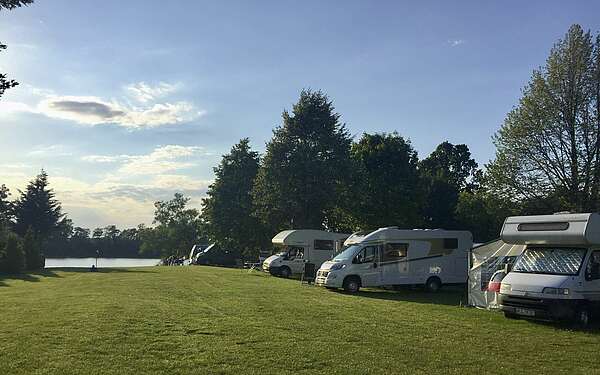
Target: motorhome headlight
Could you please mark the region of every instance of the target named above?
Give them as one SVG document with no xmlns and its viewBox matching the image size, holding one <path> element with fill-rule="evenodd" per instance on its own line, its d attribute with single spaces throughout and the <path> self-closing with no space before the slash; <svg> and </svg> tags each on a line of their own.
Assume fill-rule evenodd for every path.
<svg viewBox="0 0 600 375">
<path fill-rule="evenodd" d="M 332 265 L 330 269 L 330 271 L 335 271 L 340 270 L 346 267 L 346 264 L 342 263 L 337 263 L 333 265 Z"/>
<path fill-rule="evenodd" d="M 511 284 L 503 283 L 501 283 L 500 289 L 500 293 L 504 293 L 512 291 L 511 290 Z"/>
<path fill-rule="evenodd" d="M 569 295 L 569 289 L 567 288 L 561 288 L 545 287 L 542 292 L 545 294 L 550 294 L 565 295 Z"/>
</svg>

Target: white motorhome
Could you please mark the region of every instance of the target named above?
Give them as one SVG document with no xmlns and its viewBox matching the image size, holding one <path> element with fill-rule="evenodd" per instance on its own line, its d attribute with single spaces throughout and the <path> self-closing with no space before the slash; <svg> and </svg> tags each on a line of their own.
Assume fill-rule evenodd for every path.
<svg viewBox="0 0 600 375">
<path fill-rule="evenodd" d="M 356 233 L 346 241 L 347 248 L 330 261 L 324 263 L 318 271 L 315 283 L 330 288 L 342 288 L 349 292 L 356 292 L 362 287 L 413 285 L 425 285 L 428 290 L 436 291 L 444 284 L 467 283 L 468 251 L 472 246 L 472 234 L 467 231 L 452 231 L 437 229 L 432 230 L 422 229 L 403 230 L 396 227 L 380 228 L 368 234 Z"/>
<path fill-rule="evenodd" d="M 525 250 L 517 259 L 511 270 L 503 280 L 500 287 L 499 304 L 505 315 L 510 318 L 522 317 L 538 319 L 574 319 L 583 326 L 587 325 L 594 307 L 600 303 L 600 214 L 586 214 L 565 214 L 509 217 L 505 220 L 501 234 L 502 241 L 511 244 L 526 245 Z"/>
<path fill-rule="evenodd" d="M 329 232 L 318 230 L 287 230 L 279 233 L 272 239 L 273 246 L 281 250 L 278 253 L 267 258 L 262 265 L 263 271 L 279 276 L 288 277 L 292 274 L 298 274 L 303 272 L 305 263 L 314 263 L 316 270 L 324 262 L 332 258 L 336 251 L 342 247 L 343 241 L 350 235 L 346 234 Z"/>
</svg>

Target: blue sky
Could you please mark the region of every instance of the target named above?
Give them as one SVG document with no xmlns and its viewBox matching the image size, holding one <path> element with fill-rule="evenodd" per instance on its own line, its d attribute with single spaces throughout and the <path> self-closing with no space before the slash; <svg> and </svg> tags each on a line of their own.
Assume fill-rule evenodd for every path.
<svg viewBox="0 0 600 375">
<path fill-rule="evenodd" d="M 494 157 L 491 138 L 519 97 L 533 70 L 543 64 L 552 45 L 563 35 L 574 22 L 595 33 L 600 30 L 600 3 L 580 1 L 426 2 L 374 1 L 76 1 L 37 1 L 33 6 L 0 14 L 0 40 L 10 47 L 0 54 L 0 70 L 22 83 L 0 98 L 0 181 L 16 192 L 43 167 L 49 172 L 51 183 L 76 225 L 91 227 L 108 225 L 131 226 L 152 220 L 153 202 L 181 191 L 192 197 L 192 204 L 197 207 L 213 177 L 212 168 L 239 138 L 250 137 L 253 147 L 262 152 L 283 110 L 292 106 L 303 87 L 326 91 L 352 133 L 397 131 L 410 139 L 422 158 L 443 141 L 468 144 L 480 166 Z"/>
</svg>

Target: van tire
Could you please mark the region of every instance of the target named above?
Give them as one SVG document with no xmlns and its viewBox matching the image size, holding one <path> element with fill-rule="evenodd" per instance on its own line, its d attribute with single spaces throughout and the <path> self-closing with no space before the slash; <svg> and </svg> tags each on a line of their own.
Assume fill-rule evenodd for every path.
<svg viewBox="0 0 600 375">
<path fill-rule="evenodd" d="M 344 278 L 343 287 L 344 291 L 348 292 L 349 293 L 357 293 L 360 289 L 361 283 L 359 278 L 355 276 L 350 276 L 345 279 Z"/>
<path fill-rule="evenodd" d="M 285 266 L 284 266 L 280 269 L 279 274 L 280 276 L 284 278 L 289 278 L 291 274 L 291 271 L 289 267 Z"/>
<path fill-rule="evenodd" d="M 433 293 L 437 292 L 441 289 L 442 285 L 441 280 L 437 277 L 430 277 L 426 282 L 425 286 L 427 291 Z"/>
<path fill-rule="evenodd" d="M 575 321 L 576 325 L 580 328 L 586 328 L 589 326 L 591 319 L 591 312 L 590 307 L 585 304 L 583 304 L 579 306 L 575 312 Z"/>
</svg>

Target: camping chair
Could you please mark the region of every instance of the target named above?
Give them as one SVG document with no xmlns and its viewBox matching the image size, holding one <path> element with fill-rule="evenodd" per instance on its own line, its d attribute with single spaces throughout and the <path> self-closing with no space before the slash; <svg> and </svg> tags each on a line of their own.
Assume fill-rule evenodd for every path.
<svg viewBox="0 0 600 375">
<path fill-rule="evenodd" d="M 316 277 L 316 268 L 314 263 L 305 263 L 303 272 L 301 276 L 301 283 L 307 282 L 306 283 L 310 284 L 314 282 Z"/>
</svg>

